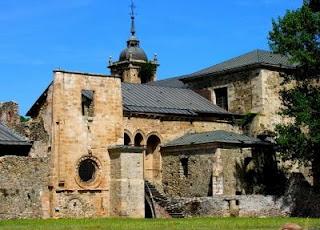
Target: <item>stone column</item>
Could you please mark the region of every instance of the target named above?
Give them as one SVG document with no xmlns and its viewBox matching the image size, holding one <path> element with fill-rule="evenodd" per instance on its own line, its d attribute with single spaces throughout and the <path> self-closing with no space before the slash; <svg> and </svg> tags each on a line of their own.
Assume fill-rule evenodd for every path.
<svg viewBox="0 0 320 230">
<path fill-rule="evenodd" d="M 140 147 L 126 146 L 116 146 L 108 149 L 110 156 L 110 183 L 110 216 L 122 216 L 136 218 L 144 218 L 145 211 L 144 198 L 144 190 L 143 167 L 143 152 L 144 148 Z"/>
</svg>

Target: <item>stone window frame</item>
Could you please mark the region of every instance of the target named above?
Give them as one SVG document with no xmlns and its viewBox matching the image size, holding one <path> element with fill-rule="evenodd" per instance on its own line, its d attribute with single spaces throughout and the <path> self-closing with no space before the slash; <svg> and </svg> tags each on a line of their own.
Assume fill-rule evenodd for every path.
<svg viewBox="0 0 320 230">
<path fill-rule="evenodd" d="M 230 94 L 230 90 L 232 86 L 233 85 L 228 84 L 224 84 L 222 85 L 217 86 L 213 87 L 210 87 L 211 93 L 212 91 L 211 95 L 211 99 L 212 103 L 215 103 L 213 104 L 217 105 L 216 97 L 216 93 L 215 90 L 225 88 L 227 89 L 227 111 L 229 111 L 230 105 L 230 97 L 229 99 Z"/>
<path fill-rule="evenodd" d="M 83 117 L 90 118 L 94 117 L 95 113 L 95 92 L 94 90 L 86 89 L 82 89 L 81 92 L 81 112 Z M 92 98 L 89 98 L 87 95 L 86 97 L 86 92 L 88 92 L 92 93 Z M 85 108 L 85 107 L 88 107 L 86 111 Z M 85 105 L 85 104 L 89 104 L 90 105 Z"/>
<path fill-rule="evenodd" d="M 85 189 L 91 188 L 95 188 L 99 186 L 101 184 L 102 180 L 102 168 L 101 163 L 98 158 L 90 155 L 84 155 L 78 160 L 75 166 L 75 179 L 77 184 L 82 188 L 87 188 Z M 96 168 L 94 178 L 93 180 L 87 181 L 87 182 L 82 180 L 79 175 L 79 169 L 81 162 L 85 161 L 86 160 L 91 160 L 95 162 Z"/>
</svg>

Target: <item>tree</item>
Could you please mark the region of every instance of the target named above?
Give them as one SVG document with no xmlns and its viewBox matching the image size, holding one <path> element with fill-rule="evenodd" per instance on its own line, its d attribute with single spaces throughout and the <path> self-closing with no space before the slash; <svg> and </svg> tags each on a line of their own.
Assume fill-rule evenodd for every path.
<svg viewBox="0 0 320 230">
<path fill-rule="evenodd" d="M 269 43 L 271 48 L 274 52 L 282 54 L 288 57 L 292 64 L 297 67 L 292 72 L 284 74 L 283 89 L 280 93 L 283 106 L 281 110 L 281 114 L 286 117 L 290 118 L 290 122 L 286 124 L 281 124 L 276 127 L 277 137 L 277 142 L 280 154 L 283 160 L 290 160 L 306 166 L 311 166 L 315 187 L 319 188 L 320 182 L 320 78 L 320 5 L 319 0 L 305 0 L 301 8 L 291 11 L 287 11 L 285 15 L 273 21 L 273 28 L 269 35 Z M 290 85 L 290 83 L 292 88 L 284 87 Z"/>
</svg>

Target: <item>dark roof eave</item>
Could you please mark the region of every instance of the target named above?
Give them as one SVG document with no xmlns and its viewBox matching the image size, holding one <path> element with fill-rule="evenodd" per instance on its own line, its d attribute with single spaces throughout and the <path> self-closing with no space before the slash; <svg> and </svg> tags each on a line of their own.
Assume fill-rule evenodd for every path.
<svg viewBox="0 0 320 230">
<path fill-rule="evenodd" d="M 195 120 L 201 120 L 201 118 L 204 120 L 208 120 L 208 118 L 222 118 L 225 120 L 232 120 L 235 118 L 242 117 L 243 115 L 234 114 L 230 113 L 201 113 L 194 115 L 187 115 L 175 114 L 161 113 L 143 112 L 139 112 L 124 110 L 124 116 L 128 117 L 132 117 L 137 116 L 163 118 L 167 117 L 180 119 Z"/>
<path fill-rule="evenodd" d="M 184 145 L 165 145 L 161 146 L 161 148 L 171 150 L 171 149 L 180 148 L 178 149 L 182 148 L 185 149 L 197 147 L 200 148 L 204 148 L 212 146 L 217 146 L 217 144 L 221 144 L 229 146 L 240 147 L 245 147 L 264 146 L 271 146 L 274 144 L 267 142 L 262 141 L 260 142 L 247 142 L 237 141 L 239 142 L 231 141 L 225 141 L 221 140 L 221 141 L 218 140 L 216 141 L 204 143 L 199 143 Z"/>
<path fill-rule="evenodd" d="M 1 141 L 0 139 L 0 146 L 32 146 L 32 143 L 31 142 L 15 141 Z"/>
<path fill-rule="evenodd" d="M 214 72 L 205 73 L 197 75 L 196 76 L 196 72 L 193 77 L 192 75 L 194 74 L 186 75 L 186 76 L 179 79 L 180 80 L 185 83 L 201 78 L 210 76 L 219 75 L 223 75 L 232 73 L 237 72 L 243 70 L 253 69 L 257 68 L 266 67 L 284 70 L 294 70 L 295 68 L 294 66 L 284 65 L 278 64 L 280 65 L 276 65 L 268 63 L 262 63 L 264 62 L 260 63 L 256 63 L 245 65 L 238 67 L 228 69 Z"/>
</svg>

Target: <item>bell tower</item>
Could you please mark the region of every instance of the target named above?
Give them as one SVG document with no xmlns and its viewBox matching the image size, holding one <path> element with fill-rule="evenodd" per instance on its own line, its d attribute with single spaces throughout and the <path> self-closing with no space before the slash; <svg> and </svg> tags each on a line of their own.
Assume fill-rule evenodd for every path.
<svg viewBox="0 0 320 230">
<path fill-rule="evenodd" d="M 120 75 L 122 82 L 137 83 L 147 83 L 156 80 L 156 71 L 159 64 L 157 58 L 155 54 L 153 60 L 149 60 L 145 52 L 140 46 L 140 42 L 136 35 L 135 24 L 135 6 L 133 0 L 131 2 L 131 10 L 130 15 L 131 21 L 130 36 L 127 42 L 127 46 L 120 54 L 118 61 L 113 62 L 112 58 L 109 59 L 109 65 L 108 67 L 111 71 L 111 75 Z"/>
</svg>

